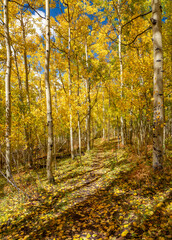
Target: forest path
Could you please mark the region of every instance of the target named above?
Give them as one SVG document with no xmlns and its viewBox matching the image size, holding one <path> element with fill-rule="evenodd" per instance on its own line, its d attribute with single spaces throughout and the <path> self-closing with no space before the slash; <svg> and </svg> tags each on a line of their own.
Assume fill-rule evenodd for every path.
<svg viewBox="0 0 172 240">
<path fill-rule="evenodd" d="M 77 160 L 73 161 L 68 159 L 62 160 L 57 164 L 57 169 L 55 172 L 56 185 L 53 185 L 48 188 L 43 186 L 39 191 L 35 192 L 35 200 L 24 204 L 25 210 L 8 225 L 0 226 L 3 235 L 3 239 L 75 239 L 73 240 L 96 239 L 139 239 L 134 237 L 144 233 L 143 228 L 149 229 L 154 225 L 148 226 L 146 221 L 152 217 L 157 221 L 157 216 L 156 211 L 168 223 L 169 211 L 168 212 L 170 191 L 165 177 L 163 184 L 159 185 L 159 193 L 156 186 L 151 185 L 147 172 L 143 170 L 142 160 L 123 149 L 116 151 L 116 142 L 112 140 L 109 142 L 103 142 L 96 145 L 94 149 L 87 153 L 82 158 L 79 164 Z M 162 235 L 171 236 L 168 232 L 168 224 L 167 228 L 162 227 Z M 167 185 L 164 192 L 164 184 Z M 160 206 L 158 205 L 161 198 Z M 142 225 L 139 224 L 142 220 Z"/>
</svg>

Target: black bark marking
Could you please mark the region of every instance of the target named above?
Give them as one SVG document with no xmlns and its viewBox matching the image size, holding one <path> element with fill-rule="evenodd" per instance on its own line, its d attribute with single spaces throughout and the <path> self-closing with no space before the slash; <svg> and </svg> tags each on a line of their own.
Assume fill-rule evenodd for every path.
<svg viewBox="0 0 172 240">
<path fill-rule="evenodd" d="M 151 21 L 153 25 L 156 25 L 157 21 L 156 19 L 152 18 L 150 18 Z"/>
</svg>

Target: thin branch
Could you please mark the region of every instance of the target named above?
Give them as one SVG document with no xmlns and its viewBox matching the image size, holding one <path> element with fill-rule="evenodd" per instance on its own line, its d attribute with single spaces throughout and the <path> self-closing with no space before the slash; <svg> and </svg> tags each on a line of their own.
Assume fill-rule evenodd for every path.
<svg viewBox="0 0 172 240">
<path fill-rule="evenodd" d="M 6 24 L 1 20 L 0 19 L 0 24 L 3 26 Z"/>
<path fill-rule="evenodd" d="M 121 3 L 121 7 L 122 6 L 128 1 L 126 0 L 125 1 Z"/>
<path fill-rule="evenodd" d="M 63 12 L 64 13 L 61 6 L 60 1 L 59 2 L 59 7 L 63 17 L 67 23 L 68 21 L 68 19 L 64 16 Z M 63 3 L 64 5 L 68 6 L 68 4 L 64 3 L 64 0 Z"/>
<path fill-rule="evenodd" d="M 53 30 L 58 33 L 61 37 L 67 41 L 67 38 L 64 37 L 61 33 L 61 32 L 56 29 Z"/>
<path fill-rule="evenodd" d="M 63 89 L 66 95 L 67 95 L 67 92 L 65 88 L 63 80 L 61 75 L 61 71 L 59 71 L 60 80 L 62 84 Z"/>
<path fill-rule="evenodd" d="M 53 48 L 58 50 L 59 51 L 65 53 L 66 54 L 68 53 L 64 50 L 56 46 L 54 42 L 51 42 L 51 44 Z"/>
<path fill-rule="evenodd" d="M 112 41 L 114 42 L 117 41 L 118 38 L 112 39 L 114 38 L 112 38 L 106 33 L 105 33 L 108 38 Z"/>
<path fill-rule="evenodd" d="M 5 38 L 7 37 L 1 33 L 0 34 L 1 36 Z"/>
<path fill-rule="evenodd" d="M 140 17 L 146 16 L 147 15 L 151 13 L 152 11 L 151 9 L 149 12 L 142 14 L 141 14 L 136 17 L 135 17 L 128 22 L 123 25 L 122 25 L 121 30 L 121 32 L 123 27 L 124 27 L 136 19 Z"/>
<path fill-rule="evenodd" d="M 38 15 L 40 17 L 44 19 L 47 19 L 41 15 L 37 10 L 28 3 L 26 3 L 28 6 L 23 5 L 19 3 L 14 0 L 9 0 L 9 2 L 13 2 L 17 4 L 22 7 L 27 8 L 29 8 L 36 12 Z"/>
<path fill-rule="evenodd" d="M 151 27 L 150 25 L 147 29 L 137 35 L 136 36 L 131 42 L 127 44 L 121 43 L 122 45 L 127 46 L 132 44 L 133 43 L 134 43 L 138 36 L 142 35 L 142 34 L 151 29 L 153 28 Z"/>
<path fill-rule="evenodd" d="M 38 14 L 38 16 L 44 19 L 46 19 L 46 17 L 44 17 L 40 14 L 39 13 L 39 12 L 28 3 L 27 3 L 29 7 L 30 8 Z"/>
</svg>

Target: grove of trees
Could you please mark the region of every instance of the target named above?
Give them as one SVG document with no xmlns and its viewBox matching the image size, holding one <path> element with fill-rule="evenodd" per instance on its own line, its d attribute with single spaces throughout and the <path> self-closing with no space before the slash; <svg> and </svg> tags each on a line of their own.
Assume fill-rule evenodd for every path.
<svg viewBox="0 0 172 240">
<path fill-rule="evenodd" d="M 10 180 L 14 168 L 21 166 L 34 167 L 38 158 L 46 156 L 47 177 L 50 182 L 54 182 L 53 173 L 53 163 L 59 151 L 70 152 L 72 160 L 77 155 L 81 156 L 82 152 L 94 148 L 94 140 L 101 137 L 108 140 L 112 138 L 118 139 L 118 149 L 130 144 L 138 155 L 143 151 L 146 157 L 148 146 L 152 146 L 153 152 L 153 166 L 154 170 L 163 168 L 163 160 L 165 156 L 166 146 L 170 140 L 172 132 L 171 75 L 172 70 L 171 57 L 172 52 L 171 43 L 172 24 L 170 13 L 171 0 L 150 0 L 146 1 L 136 0 L 81 0 L 44 1 L 20 0 L 0 0 L 0 127 L 0 167 L 2 171 L 6 169 L 6 177 Z"/>
</svg>

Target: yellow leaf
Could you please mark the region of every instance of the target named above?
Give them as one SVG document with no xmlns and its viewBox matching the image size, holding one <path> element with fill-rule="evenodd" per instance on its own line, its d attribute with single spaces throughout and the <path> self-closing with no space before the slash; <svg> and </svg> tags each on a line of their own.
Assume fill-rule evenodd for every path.
<svg viewBox="0 0 172 240">
<path fill-rule="evenodd" d="M 124 237 L 128 234 L 128 230 L 124 230 L 126 231 L 122 232 L 121 236 Z"/>
<path fill-rule="evenodd" d="M 92 236 L 88 233 L 86 237 L 89 238 Z"/>
<path fill-rule="evenodd" d="M 133 222 L 133 226 L 137 226 L 137 223 L 135 222 Z"/>
</svg>

